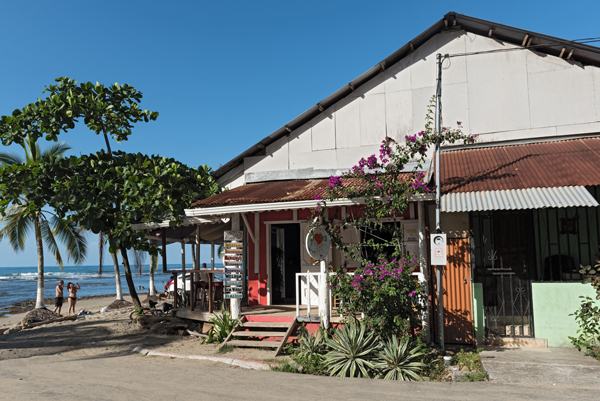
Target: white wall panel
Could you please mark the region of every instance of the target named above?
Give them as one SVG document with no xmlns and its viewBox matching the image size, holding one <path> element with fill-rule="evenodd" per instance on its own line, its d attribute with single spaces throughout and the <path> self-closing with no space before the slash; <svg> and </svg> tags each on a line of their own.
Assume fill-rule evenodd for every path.
<svg viewBox="0 0 600 401">
<path fill-rule="evenodd" d="M 461 122 L 463 133 L 467 134 L 471 133 L 468 115 L 469 111 L 467 83 L 457 83 L 459 84 L 446 85 L 442 85 L 442 126 L 453 128 L 457 128 L 457 121 Z"/>
<path fill-rule="evenodd" d="M 290 162 L 290 170 L 299 169 L 311 168 L 318 169 L 333 169 L 337 168 L 336 150 L 324 150 L 320 151 L 315 151 L 306 153 L 290 154 L 289 158 Z"/>
<path fill-rule="evenodd" d="M 465 43 L 467 36 L 464 31 L 459 31 L 457 32 L 451 32 L 438 35 L 435 37 L 437 48 L 436 54 L 439 53 L 443 55 L 448 54 L 461 54 L 466 52 L 466 45 Z M 442 61 L 442 83 L 448 85 L 467 82 L 466 57 L 453 57 Z M 433 76 L 434 81 L 428 85 L 424 86 L 435 85 L 435 81 L 436 75 Z M 433 62 L 435 65 L 436 61 L 434 58 Z"/>
<path fill-rule="evenodd" d="M 594 88 L 592 84 L 592 71 L 575 67 L 572 68 L 529 74 L 528 80 L 531 120 L 531 127 L 556 126 L 595 122 L 596 118 Z"/>
<path fill-rule="evenodd" d="M 245 175 L 240 175 L 242 176 L 238 176 L 232 180 L 230 180 L 222 186 L 228 189 L 232 189 L 240 186 L 245 185 Z"/>
<path fill-rule="evenodd" d="M 557 133 L 558 136 L 566 135 L 583 134 L 596 133 L 600 132 L 600 122 L 595 122 L 591 123 L 556 127 Z"/>
<path fill-rule="evenodd" d="M 409 62 L 409 59 L 405 58 L 388 69 L 384 72 L 385 76 L 385 92 L 388 93 L 396 91 L 402 91 L 411 89 L 411 66 Z"/>
<path fill-rule="evenodd" d="M 284 137 L 270 145 L 266 148 L 267 156 L 258 156 L 245 158 L 244 163 L 244 168 L 245 172 L 253 172 L 272 171 L 285 170 L 289 169 L 288 160 L 288 138 L 284 136 Z"/>
<path fill-rule="evenodd" d="M 557 135 L 557 127 L 545 127 L 543 128 L 539 128 L 523 130 L 518 130 L 480 134 L 477 139 L 477 143 L 485 143 L 511 140 L 528 139 L 549 137 L 553 137 Z"/>
<path fill-rule="evenodd" d="M 381 73 L 358 88 L 351 94 L 348 96 L 353 97 L 362 97 L 366 95 L 383 94 L 385 91 L 385 86 L 384 82 L 385 78 L 385 74 Z"/>
<path fill-rule="evenodd" d="M 528 73 L 530 74 L 544 72 L 557 71 L 571 68 L 578 64 L 581 68 L 580 63 L 576 63 L 534 51 L 525 51 L 526 56 Z"/>
<path fill-rule="evenodd" d="M 361 145 L 371 145 L 380 143 L 385 136 L 385 97 L 382 93 L 377 95 L 368 95 L 363 98 L 360 98 L 360 109 Z"/>
<path fill-rule="evenodd" d="M 594 83 L 595 102 L 596 116 L 596 121 L 600 121 L 600 68 L 587 66 L 586 68 L 590 68 L 592 70 Z"/>
<path fill-rule="evenodd" d="M 530 128 L 526 59 L 525 51 L 510 51 L 473 56 L 467 58 L 468 91 L 469 107 L 469 120 L 471 132 L 479 134 L 490 132 L 495 132 L 526 129 Z M 511 47 L 485 37 L 477 36 L 472 40 L 469 39 L 474 35 L 469 35 L 466 45 L 467 52 L 484 50 L 503 49 Z"/>
<path fill-rule="evenodd" d="M 356 165 L 361 158 L 367 158 L 374 154 L 377 156 L 379 155 L 379 145 L 372 145 L 370 146 L 358 147 L 352 148 L 338 149 L 336 150 L 337 156 L 337 164 L 336 168 L 343 169 L 348 169 Z"/>
<path fill-rule="evenodd" d="M 405 143 L 405 136 L 413 133 L 412 126 L 412 92 L 408 90 L 386 93 L 386 119 L 387 135 L 400 143 Z"/>
<path fill-rule="evenodd" d="M 435 94 L 435 87 L 432 86 L 430 87 L 415 89 L 412 92 L 412 120 L 413 118 L 412 126 L 413 134 L 414 134 L 423 130 L 425 126 L 425 119 L 427 108 L 431 99 Z"/>
<path fill-rule="evenodd" d="M 335 120 L 336 140 L 336 148 L 344 148 L 360 146 L 360 98 L 347 98 L 342 100 L 335 105 L 335 112 L 336 116 Z"/>
<path fill-rule="evenodd" d="M 333 112 L 334 108 L 331 107 L 313 119 L 312 132 L 311 131 L 312 141 L 312 150 L 314 151 L 331 149 L 335 149 L 336 142 L 335 133 L 335 116 Z"/>
<path fill-rule="evenodd" d="M 299 128 L 293 131 L 290 135 L 288 139 L 288 145 L 289 153 L 303 153 L 310 152 L 312 149 L 311 123 L 309 122 Z"/>
<path fill-rule="evenodd" d="M 437 52 L 437 46 L 435 37 L 425 43 L 407 57 L 411 64 L 410 70 L 411 86 L 413 90 L 425 87 L 434 86 L 436 77 L 435 62 L 435 56 Z"/>
</svg>

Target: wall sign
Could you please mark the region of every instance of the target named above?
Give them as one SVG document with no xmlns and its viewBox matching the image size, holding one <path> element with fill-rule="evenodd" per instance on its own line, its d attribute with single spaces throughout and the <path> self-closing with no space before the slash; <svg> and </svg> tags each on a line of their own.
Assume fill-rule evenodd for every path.
<svg viewBox="0 0 600 401">
<path fill-rule="evenodd" d="M 328 256 L 330 249 L 331 245 L 331 241 L 330 237 L 327 233 L 323 227 L 315 227 L 307 233 L 306 242 L 306 247 L 309 254 L 311 258 L 318 261 L 323 260 Z"/>
<path fill-rule="evenodd" d="M 225 249 L 225 254 L 223 259 L 224 263 L 225 280 L 223 290 L 225 299 L 239 298 L 243 298 L 243 270 L 242 266 L 243 262 L 243 231 L 224 231 Z"/>
<path fill-rule="evenodd" d="M 447 265 L 447 241 L 446 234 L 432 234 L 430 238 L 431 256 L 431 265 Z"/>
</svg>

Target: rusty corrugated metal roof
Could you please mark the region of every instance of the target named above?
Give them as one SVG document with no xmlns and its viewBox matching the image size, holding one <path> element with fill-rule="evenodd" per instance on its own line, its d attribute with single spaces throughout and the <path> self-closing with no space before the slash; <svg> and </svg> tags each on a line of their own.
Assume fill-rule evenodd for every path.
<svg viewBox="0 0 600 401">
<path fill-rule="evenodd" d="M 325 190 L 329 185 L 329 179 L 319 179 L 315 180 L 297 180 L 265 182 L 245 185 L 232 189 L 211 197 L 192 204 L 192 208 L 224 206 L 230 205 L 293 201 L 309 200 L 313 200 L 316 195 L 322 195 Z"/>
<path fill-rule="evenodd" d="M 312 180 L 297 180 L 275 181 L 248 184 L 229 190 L 217 195 L 199 201 L 192 204 L 190 208 L 198 208 L 215 207 L 246 204 L 268 203 L 273 202 L 290 202 L 297 201 L 314 200 L 317 195 L 322 196 L 324 192 L 329 186 L 329 179 L 316 179 Z M 343 178 L 343 187 L 351 187 L 358 188 L 363 180 L 352 178 Z M 401 178 L 408 181 L 413 176 L 412 173 L 402 173 Z"/>
<path fill-rule="evenodd" d="M 600 185 L 600 138 L 586 138 L 580 139 L 485 148 L 447 152 L 441 154 L 441 177 L 442 193 L 448 193 L 555 187 Z"/>
</svg>

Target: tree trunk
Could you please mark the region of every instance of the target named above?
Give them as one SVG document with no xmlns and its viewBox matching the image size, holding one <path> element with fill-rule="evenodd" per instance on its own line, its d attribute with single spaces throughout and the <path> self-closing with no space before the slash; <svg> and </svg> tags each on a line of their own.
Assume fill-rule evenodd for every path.
<svg viewBox="0 0 600 401">
<path fill-rule="evenodd" d="M 155 268 L 158 264 L 158 255 L 152 255 L 151 253 L 150 258 L 150 262 L 149 281 L 150 279 L 149 286 L 149 292 L 150 296 L 156 296 L 155 284 L 154 279 L 154 270 Z"/>
<path fill-rule="evenodd" d="M 141 308 L 141 303 L 138 297 L 132 277 L 132 274 L 129 263 L 126 250 L 123 246 L 120 249 L 125 271 L 126 280 L 130 293 L 131 298 L 135 308 Z"/>
<path fill-rule="evenodd" d="M 35 233 L 37 249 L 38 263 L 37 295 L 36 304 L 35 308 L 45 308 L 44 291 L 44 268 L 43 245 L 39 217 L 36 216 L 35 221 Z"/>
<path fill-rule="evenodd" d="M 103 256 L 104 240 L 104 236 L 102 232 L 100 232 L 99 235 L 98 249 L 99 251 L 99 259 L 98 276 L 102 276 L 103 264 Z"/>
<path fill-rule="evenodd" d="M 119 265 L 117 255 L 116 253 L 111 253 L 111 256 L 113 260 L 114 268 L 115 272 L 116 292 L 116 300 L 120 300 L 120 301 L 124 300 L 122 290 L 120 275 Z"/>
<path fill-rule="evenodd" d="M 191 245 L 192 261 L 192 269 L 195 270 L 199 269 L 199 266 L 197 266 L 196 253 L 196 245 L 192 243 Z M 199 273 L 195 273 L 191 276 L 193 276 L 192 280 L 195 281 L 199 281 Z"/>
</svg>

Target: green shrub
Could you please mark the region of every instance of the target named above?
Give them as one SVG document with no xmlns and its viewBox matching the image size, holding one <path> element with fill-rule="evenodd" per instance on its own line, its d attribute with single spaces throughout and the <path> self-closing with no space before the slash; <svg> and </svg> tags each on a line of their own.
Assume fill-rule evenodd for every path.
<svg viewBox="0 0 600 401">
<path fill-rule="evenodd" d="M 373 360 L 379 347 L 374 333 L 371 329 L 367 334 L 367 326 L 356 322 L 349 322 L 342 327 L 337 329 L 333 338 L 327 340 L 326 344 L 331 350 L 325 354 L 325 363 L 331 376 L 350 377 L 372 377 L 374 366 Z"/>
<path fill-rule="evenodd" d="M 405 337 L 400 341 L 395 337 L 393 337 L 384 344 L 382 349 L 377 354 L 377 358 L 374 367 L 378 372 L 377 377 L 389 380 L 412 381 L 421 381 L 422 379 L 419 374 L 427 364 L 418 361 L 418 358 L 424 355 L 419 346 L 411 348 L 409 338 Z"/>
<path fill-rule="evenodd" d="M 220 343 L 224 342 L 227 337 L 239 322 L 239 319 L 231 319 L 230 315 L 224 312 L 221 316 L 216 315 L 208 321 L 213 325 L 203 343 Z"/>
<path fill-rule="evenodd" d="M 301 331 L 298 337 L 298 347 L 291 352 L 294 361 L 302 367 L 302 373 L 316 375 L 328 375 L 323 356 L 328 350 L 325 340 L 329 337 L 328 331 L 319 326 L 319 330 L 314 335 L 310 333 L 305 329 Z"/>
<path fill-rule="evenodd" d="M 577 337 L 568 336 L 573 345 L 580 351 L 585 350 L 585 352 L 593 356 L 593 355 L 600 345 L 600 307 L 594 306 L 593 299 L 588 296 L 579 296 L 582 300 L 580 308 L 568 316 L 575 316 L 575 319 L 580 328 L 577 331 Z"/>
</svg>

